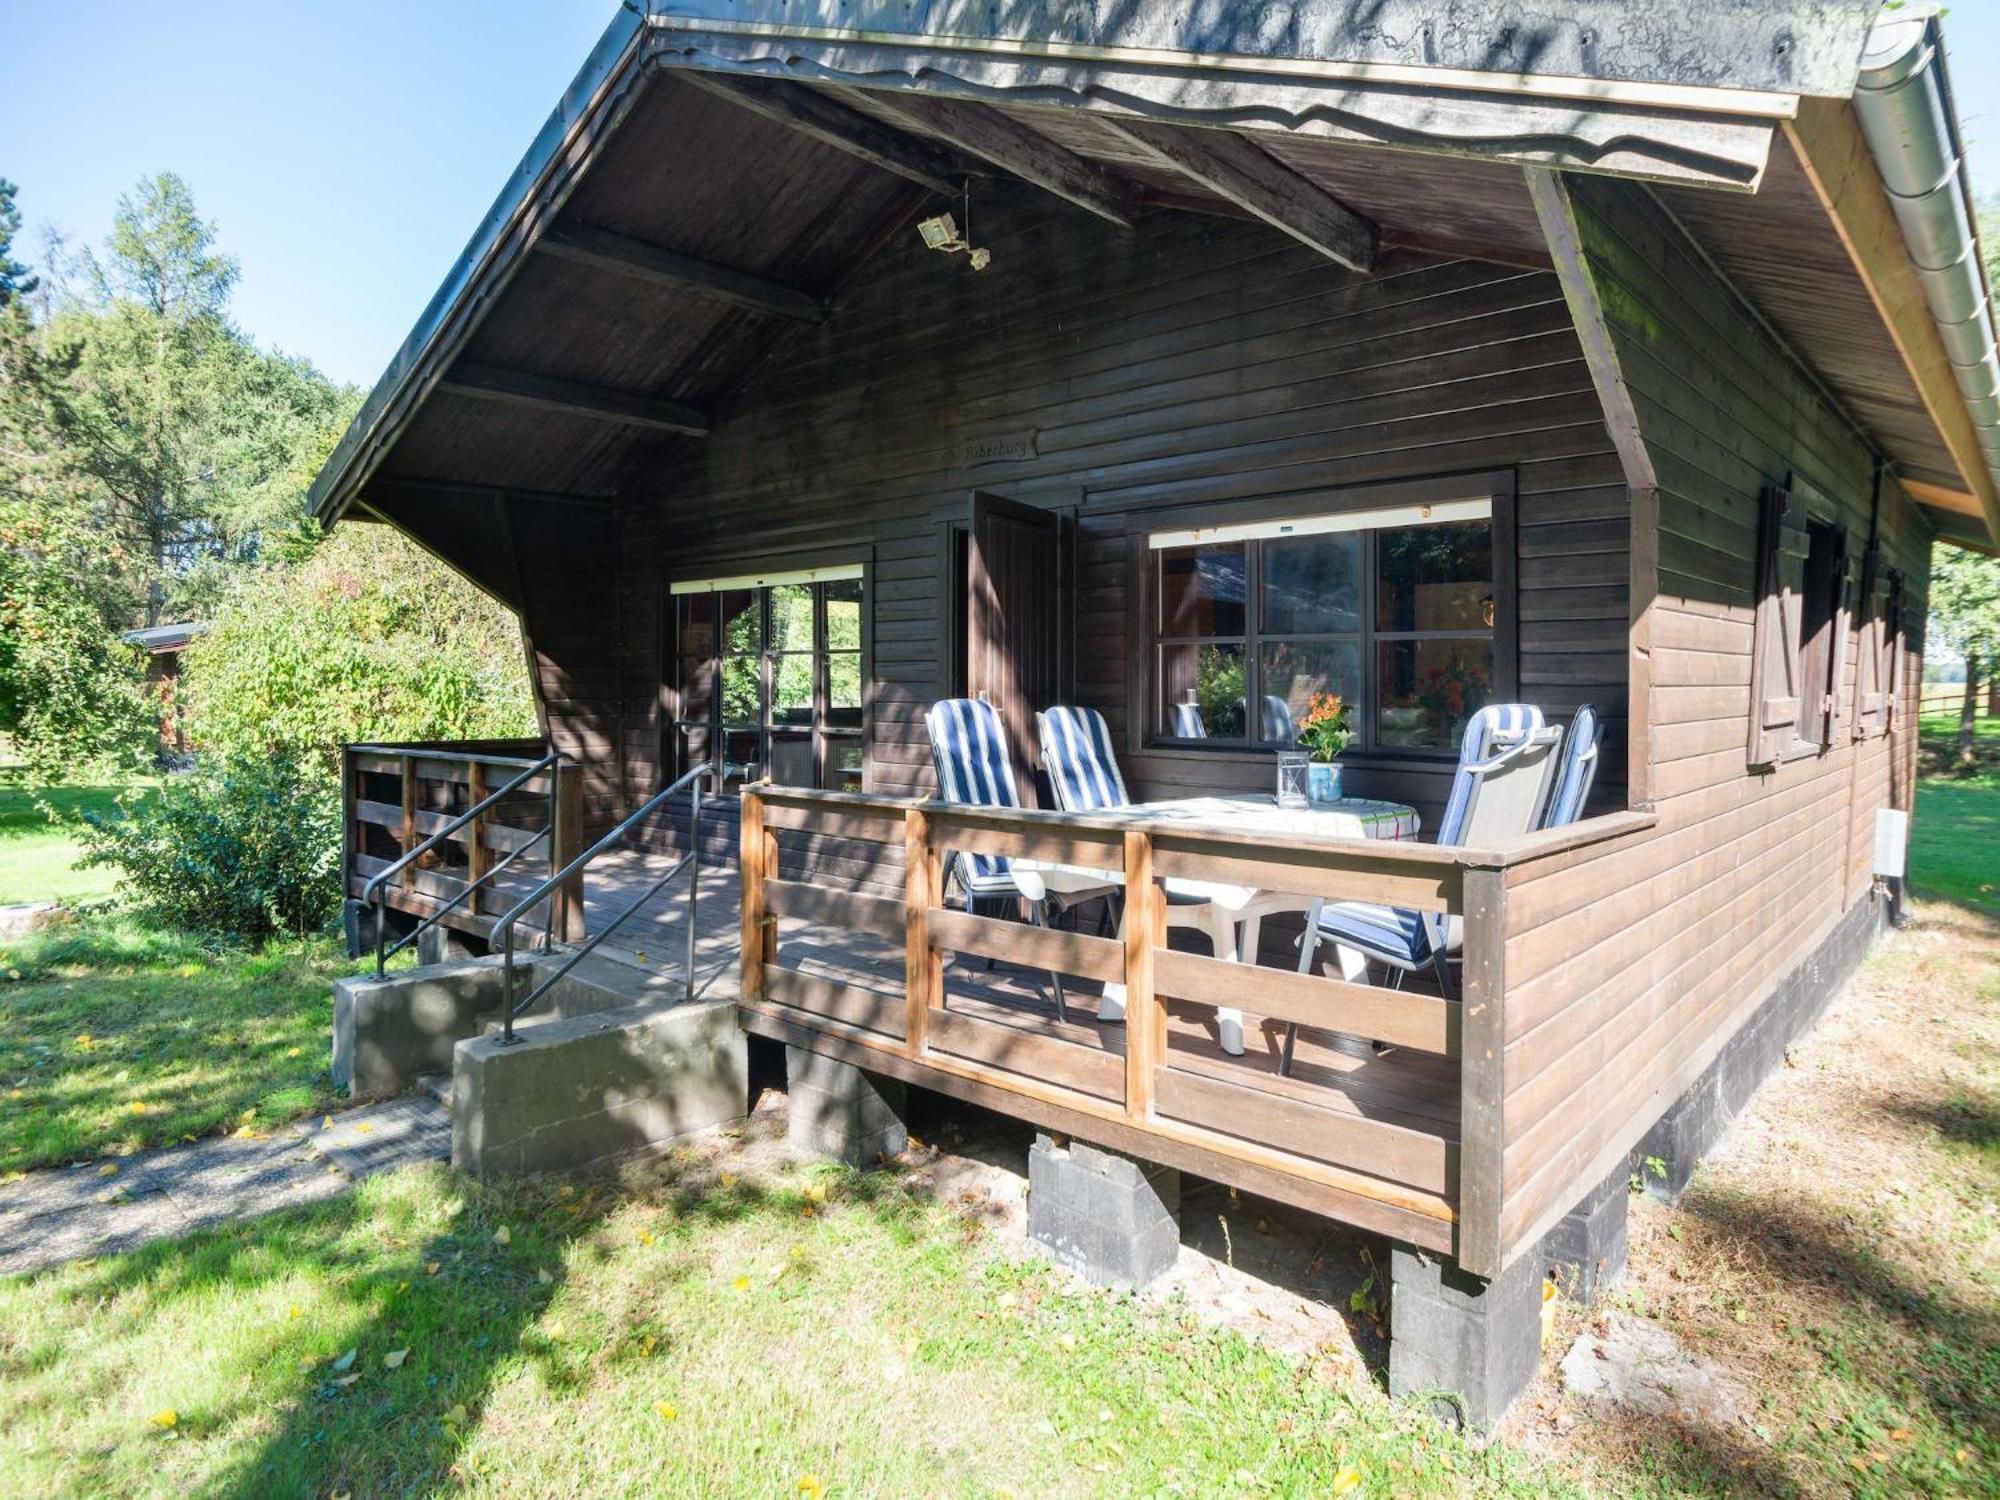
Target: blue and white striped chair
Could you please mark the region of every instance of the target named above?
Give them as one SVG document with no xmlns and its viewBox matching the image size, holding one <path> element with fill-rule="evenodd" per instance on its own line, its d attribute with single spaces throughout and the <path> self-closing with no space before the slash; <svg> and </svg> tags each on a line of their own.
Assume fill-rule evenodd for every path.
<svg viewBox="0 0 2000 1500">
<path fill-rule="evenodd" d="M 1548 812 L 1542 826 L 1546 828 L 1565 827 L 1578 821 L 1583 815 L 1601 760 L 1600 752 L 1604 731 L 1602 719 L 1594 705 L 1586 704 L 1579 707 L 1573 717 L 1565 738 L 1554 790 L 1550 796 Z"/>
<path fill-rule="evenodd" d="M 1025 807 L 1017 792 L 1009 743 L 998 709 L 983 700 L 955 698 L 936 701 L 925 714 L 941 800 L 965 805 L 1019 809 Z M 1018 869 L 1008 857 L 975 852 L 953 851 L 946 881 L 955 880 L 964 894 L 968 912 L 980 900 L 1026 901 L 1030 922 L 1046 926 L 1046 906 L 1053 901 L 1059 906 L 1106 892 L 1114 883 L 1104 878 L 1077 888 L 1052 889 L 1049 880 L 1040 872 Z M 1058 1020 L 1067 1021 L 1067 1009 L 1060 976 L 1050 973 Z"/>
<path fill-rule="evenodd" d="M 1207 727 L 1198 704 L 1189 702 L 1170 705 L 1175 737 L 1198 739 L 1208 738 Z"/>
<path fill-rule="evenodd" d="M 1265 693 L 1262 700 L 1262 738 L 1265 743 L 1288 747 L 1297 744 L 1297 732 L 1290 705 L 1284 697 Z"/>
<path fill-rule="evenodd" d="M 1540 709 L 1528 704 L 1498 704 L 1479 709 L 1466 726 L 1451 791 L 1435 842 L 1441 846 L 1493 841 L 1524 834 L 1542 826 L 1559 757 L 1561 730 L 1546 727 Z M 1408 973 L 1431 967 L 1446 998 L 1455 998 L 1448 963 L 1462 945 L 1463 919 L 1363 902 L 1329 902 L 1316 907 L 1309 918 L 1300 961 L 1300 972 L 1309 972 L 1320 941 L 1332 941 L 1342 953 L 1341 973 L 1348 974 L 1351 954 L 1363 963 L 1379 962 L 1390 968 L 1390 986 L 1398 989 Z M 1298 1027 L 1288 1023 L 1279 1072 L 1289 1073 Z"/>
</svg>

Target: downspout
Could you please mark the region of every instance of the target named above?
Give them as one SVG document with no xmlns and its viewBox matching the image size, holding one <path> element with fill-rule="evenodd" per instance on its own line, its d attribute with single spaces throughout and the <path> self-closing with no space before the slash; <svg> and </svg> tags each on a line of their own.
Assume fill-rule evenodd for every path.
<svg viewBox="0 0 2000 1500">
<path fill-rule="evenodd" d="M 1854 105 L 1970 414 L 1988 471 L 2000 485 L 2000 358 L 1996 358 L 1994 314 L 1978 242 L 1972 194 L 1952 103 L 1937 12 L 1884 13 L 1874 24 L 1862 56 Z"/>
</svg>

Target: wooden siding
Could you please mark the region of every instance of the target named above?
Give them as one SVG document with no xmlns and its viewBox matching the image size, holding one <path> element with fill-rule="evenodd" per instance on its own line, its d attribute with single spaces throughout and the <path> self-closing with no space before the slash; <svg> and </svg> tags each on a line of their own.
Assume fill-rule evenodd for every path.
<svg viewBox="0 0 2000 1500">
<path fill-rule="evenodd" d="M 663 705 L 661 596 L 667 580 L 789 560 L 872 560 L 873 669 L 868 788 L 897 795 L 927 790 L 931 771 L 920 717 L 950 675 L 941 530 L 967 516 L 972 489 L 1074 511 L 1075 693 L 1127 735 L 1133 547 L 1151 509 L 1430 477 L 1513 471 L 1517 488 L 1521 693 L 1557 714 L 1595 701 L 1623 740 L 1628 519 L 1624 482 L 1553 274 L 1397 252 L 1373 278 L 1348 273 L 1259 224 L 1157 212 L 1126 234 L 1026 189 L 993 185 L 973 207 L 973 238 L 995 252 L 987 272 L 921 249 L 913 229 L 895 236 L 841 293 L 826 326 L 791 331 L 705 441 L 663 457 L 617 505 L 621 749 L 629 800 L 660 784 Z M 1140 798 L 1268 784 L 1269 754 L 1159 750 L 1129 756 L 1126 774 Z M 1437 816 L 1449 767 L 1384 761 L 1351 770 L 1355 791 L 1406 797 Z M 1033 457 L 968 466 L 959 461 L 964 445 L 1033 432 Z M 1623 788 L 1613 776 L 1600 786 L 1601 806 L 1618 805 Z"/>
<path fill-rule="evenodd" d="M 1835 503 L 1857 561 L 1867 545 L 1876 492 L 1874 455 L 1816 383 L 1773 340 L 1652 196 L 1621 183 L 1567 179 L 1586 277 L 1600 307 L 1658 491 L 1658 586 L 1651 619 L 1651 792 L 1660 823 L 1644 839 L 1527 865 L 1509 874 L 1504 1083 L 1503 1240 L 1518 1248 L 1572 1204 L 1579 1186 L 1602 1178 L 1853 903 L 1869 899 L 1875 810 L 1909 805 L 1914 749 L 1909 703 L 1893 736 L 1853 740 L 1855 650 L 1848 644 L 1840 721 L 1825 754 L 1753 773 L 1746 758 L 1759 494 L 1793 473 Z M 1929 531 L 1894 484 L 1882 484 L 1879 523 L 1885 562 L 1904 571 L 1905 640 L 1915 654 L 1924 608 Z"/>
</svg>

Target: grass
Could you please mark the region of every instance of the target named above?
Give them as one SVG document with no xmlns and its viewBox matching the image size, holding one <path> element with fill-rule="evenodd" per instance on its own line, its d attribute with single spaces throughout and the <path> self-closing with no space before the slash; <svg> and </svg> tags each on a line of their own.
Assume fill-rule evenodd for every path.
<svg viewBox="0 0 2000 1500">
<path fill-rule="evenodd" d="M 116 874 L 108 868 L 77 868 L 75 862 L 81 850 L 72 833 L 48 819 L 43 803 L 65 818 L 94 813 L 110 813 L 117 797 L 129 788 L 123 784 L 51 787 L 36 786 L 12 777 L 0 780 L 0 905 L 36 901 L 80 902 L 111 895 Z"/>
<path fill-rule="evenodd" d="M 0 1491 L 19 1494 L 204 1494 L 267 1497 L 454 1493 L 495 1494 L 1107 1496 L 1556 1494 L 1566 1489 L 1498 1446 L 1483 1451 L 1365 1387 L 1334 1383 L 1233 1333 L 1202 1328 L 1181 1308 L 1090 1291 L 1057 1271 L 1004 1256 L 978 1222 L 906 1193 L 891 1177 L 779 1166 L 735 1176 L 689 1151 L 639 1177 L 478 1188 L 439 1169 L 407 1169 L 318 1207 L 0 1286 Z"/>
<path fill-rule="evenodd" d="M 326 938 L 250 952 L 159 931 L 131 917 L 99 914 L 64 923 L 0 948 L 0 1174 L 157 1145 L 222 1129 L 261 1127 L 329 1103 L 328 1058 L 332 979 L 349 967 Z"/>
<path fill-rule="evenodd" d="M 1954 903 L 1989 916 L 2000 917 L 2000 718 L 1984 716 L 1977 720 L 1973 764 L 1961 765 L 1956 756 L 1957 715 L 1931 715 L 1920 721 L 1920 769 L 1910 855 L 1910 881 L 1914 894 Z"/>
</svg>

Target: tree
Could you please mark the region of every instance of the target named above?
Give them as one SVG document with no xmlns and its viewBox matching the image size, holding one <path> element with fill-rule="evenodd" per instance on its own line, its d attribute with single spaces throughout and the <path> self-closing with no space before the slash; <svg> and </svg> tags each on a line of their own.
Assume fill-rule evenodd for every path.
<svg viewBox="0 0 2000 1500">
<path fill-rule="evenodd" d="M 30 274 L 27 266 L 13 260 L 11 256 L 12 242 L 20 227 L 21 217 L 15 200 L 18 190 L 16 185 L 4 178 L 0 178 L 0 307 L 4 307 L 35 291 L 38 285 L 38 278 Z"/>
<path fill-rule="evenodd" d="M 1930 631 L 1935 639 L 1964 655 L 1966 668 L 1957 751 L 1961 763 L 1974 761 L 1979 684 L 1983 676 L 2000 672 L 2000 560 L 1948 545 L 1934 547 L 1930 591 Z"/>
</svg>

